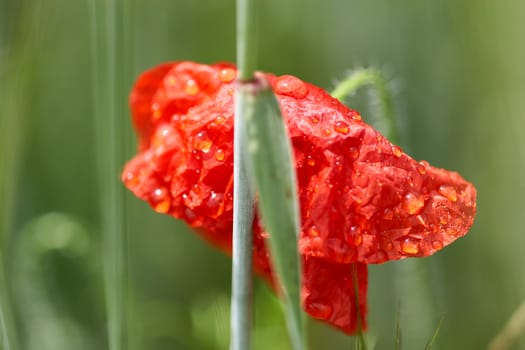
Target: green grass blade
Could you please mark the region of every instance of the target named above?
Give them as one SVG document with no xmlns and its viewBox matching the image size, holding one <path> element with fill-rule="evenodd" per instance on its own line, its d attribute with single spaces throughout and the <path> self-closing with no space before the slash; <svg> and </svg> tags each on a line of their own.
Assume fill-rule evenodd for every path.
<svg viewBox="0 0 525 350">
<path fill-rule="evenodd" d="M 510 349 L 514 343 L 518 340 L 521 335 L 525 333 L 525 299 L 518 307 L 511 316 L 501 331 L 493 338 L 488 347 L 489 350 L 503 350 Z"/>
<path fill-rule="evenodd" d="M 432 337 L 427 343 L 425 347 L 425 350 L 431 350 L 433 345 L 435 342 L 439 333 L 443 320 L 444 316 L 443 318 L 442 316 L 438 324 Z"/>
<path fill-rule="evenodd" d="M 127 293 L 127 248 L 125 203 L 123 187 L 119 180 L 119 173 L 125 161 L 125 133 L 128 123 L 126 94 L 129 88 L 130 62 L 130 38 L 126 32 L 129 28 L 129 9 L 130 3 L 123 0 L 91 0 L 92 47 L 94 103 L 98 180 L 100 193 L 101 225 L 104 249 L 105 283 L 108 323 L 109 350 L 127 349 L 126 341 L 127 317 L 126 309 Z"/>
<path fill-rule="evenodd" d="M 254 84 L 245 85 L 241 86 L 241 91 L 247 101 L 245 112 L 248 141 L 249 170 L 258 194 L 258 209 L 261 215 L 265 228 L 270 234 L 269 244 L 274 268 L 281 283 L 285 314 L 293 349 L 299 350 L 304 349 L 305 342 L 303 320 L 300 302 L 300 276 L 301 269 L 298 251 L 299 217 L 299 211 L 296 186 L 295 171 L 292 161 L 291 145 L 286 131 L 277 101 L 264 77 L 259 77 Z"/>
<path fill-rule="evenodd" d="M 398 303 L 396 314 L 396 330 L 394 342 L 394 349 L 397 350 L 401 350 L 402 348 L 402 335 L 401 331 L 400 308 L 400 304 Z"/>
<path fill-rule="evenodd" d="M 357 309 L 357 330 L 358 330 L 357 334 L 354 338 L 355 340 L 354 349 L 359 350 L 367 350 L 368 348 L 366 340 L 365 335 L 362 328 L 363 321 L 361 316 L 359 292 L 357 265 L 353 263 L 351 268 L 353 269 L 352 275 L 353 277 L 353 284 L 355 299 L 354 301 Z"/>
</svg>

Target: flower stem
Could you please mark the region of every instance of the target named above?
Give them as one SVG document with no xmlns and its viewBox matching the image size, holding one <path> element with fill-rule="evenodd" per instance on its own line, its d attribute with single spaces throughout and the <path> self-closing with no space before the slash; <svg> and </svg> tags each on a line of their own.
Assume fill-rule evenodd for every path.
<svg viewBox="0 0 525 350">
<path fill-rule="evenodd" d="M 256 32 L 255 9 L 255 0 L 237 0 L 237 13 L 236 17 L 237 25 L 237 56 L 238 78 L 241 81 L 248 81 L 252 80 L 256 65 Z"/>
<path fill-rule="evenodd" d="M 253 203 L 254 197 L 251 191 L 247 172 L 245 152 L 247 142 L 245 132 L 243 113 L 246 109 L 248 102 L 246 91 L 237 91 L 236 96 L 234 130 L 234 180 L 233 249 L 231 319 L 231 350 L 247 350 L 251 348 L 252 306 L 252 243 L 253 239 L 252 228 L 254 213 Z"/>
<path fill-rule="evenodd" d="M 250 100 L 246 98 L 248 92 L 237 89 L 235 99 L 234 142 L 234 188 L 233 199 L 234 203 L 233 224 L 232 282 L 231 317 L 231 333 L 230 350 L 249 350 L 251 346 L 252 308 L 252 288 L 253 283 L 252 268 L 252 226 L 254 215 L 254 197 L 250 187 L 247 171 L 245 151 L 247 143 L 245 132 L 245 118 L 244 113 Z M 237 48 L 238 80 L 243 82 L 252 80 L 255 67 L 255 53 L 252 47 L 255 46 L 254 0 L 237 0 Z"/>
</svg>

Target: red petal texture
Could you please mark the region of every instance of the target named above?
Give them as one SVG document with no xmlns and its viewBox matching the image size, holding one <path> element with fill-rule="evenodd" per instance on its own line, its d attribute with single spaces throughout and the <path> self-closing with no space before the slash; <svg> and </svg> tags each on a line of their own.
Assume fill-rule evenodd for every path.
<svg viewBox="0 0 525 350">
<path fill-rule="evenodd" d="M 314 317 L 326 321 L 348 333 L 356 332 L 357 310 L 353 281 L 357 281 L 362 324 L 365 328 L 367 275 L 366 264 L 413 257 L 429 256 L 468 232 L 473 222 L 476 210 L 476 190 L 457 173 L 435 168 L 424 162 L 416 162 L 361 119 L 358 113 L 348 108 L 319 88 L 288 75 L 278 77 L 266 74 L 277 96 L 293 147 L 298 181 L 302 228 L 299 247 L 304 262 L 303 299 L 305 310 Z M 139 154 L 125 166 L 122 178 L 127 187 L 138 197 L 149 202 L 155 210 L 184 220 L 206 239 L 226 252 L 231 252 L 232 226 L 233 152 L 233 100 L 236 71 L 234 65 L 222 63 L 209 66 L 191 62 L 174 62 L 159 66 L 142 74 L 135 85 L 130 98 L 134 124 L 139 137 Z M 255 219 L 254 224 L 254 266 L 264 277 L 273 280 L 265 243 L 267 235 Z"/>
</svg>

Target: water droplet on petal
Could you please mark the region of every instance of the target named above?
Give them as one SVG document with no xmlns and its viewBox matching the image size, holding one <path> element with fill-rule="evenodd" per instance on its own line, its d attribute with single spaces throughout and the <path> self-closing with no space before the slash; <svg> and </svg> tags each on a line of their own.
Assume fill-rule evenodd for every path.
<svg viewBox="0 0 525 350">
<path fill-rule="evenodd" d="M 224 123 L 225 119 L 226 120 L 225 116 L 221 115 L 221 116 L 216 117 L 214 121 L 215 124 L 219 124 L 219 125 L 223 123 Z"/>
<path fill-rule="evenodd" d="M 385 249 L 389 251 L 391 251 L 393 248 L 393 243 L 391 242 L 387 242 L 385 245 Z"/>
<path fill-rule="evenodd" d="M 392 220 L 394 216 L 392 209 L 388 208 L 387 208 L 383 211 L 383 215 L 382 218 L 386 220 Z"/>
<path fill-rule="evenodd" d="M 153 136 L 152 139 L 151 144 L 152 142 L 153 147 L 158 147 L 162 145 L 168 146 L 170 144 L 170 140 L 173 144 L 175 133 L 176 135 L 176 131 L 173 126 L 172 126 L 168 124 L 162 124 L 157 130 Z"/>
<path fill-rule="evenodd" d="M 401 157 L 402 153 L 402 151 L 400 147 L 394 145 L 393 147 L 392 145 L 392 151 L 394 156 L 397 157 Z"/>
<path fill-rule="evenodd" d="M 314 166 L 316 163 L 314 158 L 310 155 L 309 155 L 305 158 L 307 159 L 306 162 L 309 166 Z"/>
<path fill-rule="evenodd" d="M 339 133 L 344 134 L 348 134 L 349 130 L 348 124 L 342 121 L 336 121 L 334 125 L 334 130 Z"/>
<path fill-rule="evenodd" d="M 439 250 L 443 248 L 443 245 L 441 241 L 435 240 L 433 241 L 432 242 L 432 246 L 435 250 Z"/>
<path fill-rule="evenodd" d="M 361 121 L 362 119 L 362 118 L 360 114 L 355 112 L 356 111 L 351 111 L 353 112 L 349 112 L 348 115 L 351 119 L 358 121 Z"/>
<path fill-rule="evenodd" d="M 421 175 L 425 175 L 426 173 L 426 164 L 427 166 L 426 162 L 420 161 L 422 162 L 419 162 L 417 166 L 417 170 Z"/>
<path fill-rule="evenodd" d="M 285 95 L 296 98 L 304 98 L 308 94 L 308 90 L 303 81 L 293 76 L 289 75 L 283 75 L 277 79 L 275 87 L 275 92 L 282 95 Z"/>
<path fill-rule="evenodd" d="M 401 242 L 401 247 L 402 251 L 406 254 L 413 255 L 417 254 L 419 251 L 419 242 L 416 240 L 410 238 L 406 238 L 405 240 Z"/>
<path fill-rule="evenodd" d="M 326 136 L 330 136 L 332 132 L 332 130 L 328 128 L 324 128 L 323 131 L 324 135 Z"/>
<path fill-rule="evenodd" d="M 162 115 L 159 103 L 156 102 L 152 104 L 151 109 L 152 107 L 153 116 L 154 120 L 158 120 L 161 116 Z"/>
<path fill-rule="evenodd" d="M 308 235 L 312 237 L 318 237 L 319 235 L 319 230 L 317 226 L 313 225 L 309 228 L 308 233 Z"/>
<path fill-rule="evenodd" d="M 219 73 L 219 80 L 224 83 L 229 83 L 235 79 L 236 75 L 236 73 L 234 69 L 230 68 L 223 68 Z"/>
<path fill-rule="evenodd" d="M 313 124 L 318 124 L 320 120 L 317 116 L 312 116 L 310 119 Z"/>
<path fill-rule="evenodd" d="M 166 213 L 169 211 L 171 204 L 168 191 L 164 188 L 158 188 L 154 190 L 153 190 L 150 196 L 151 205 L 152 205 L 154 210 L 160 213 Z"/>
<path fill-rule="evenodd" d="M 319 301 L 312 302 L 308 302 L 306 305 L 307 310 L 310 315 L 315 318 L 325 320 L 329 319 L 332 314 L 333 310 L 332 306 L 329 302 L 323 301 L 317 300 Z"/>
<path fill-rule="evenodd" d="M 197 194 L 201 193 L 200 192 L 200 188 L 198 184 L 196 182 L 193 186 L 192 184 L 192 191 Z"/>
<path fill-rule="evenodd" d="M 207 207 L 211 209 L 216 209 L 216 212 L 210 215 L 213 219 L 219 216 L 223 213 L 224 209 L 224 195 L 221 193 L 217 193 L 213 191 L 211 191 L 210 195 L 206 203 Z"/>
<path fill-rule="evenodd" d="M 457 236 L 458 232 L 456 230 L 452 229 L 448 230 L 445 232 L 450 236 Z"/>
<path fill-rule="evenodd" d="M 410 216 L 418 213 L 423 209 L 425 202 L 423 195 L 414 193 L 409 193 L 405 195 L 404 202 L 404 206 Z"/>
<path fill-rule="evenodd" d="M 187 80 L 185 85 L 184 90 L 188 95 L 195 95 L 199 92 L 199 88 L 195 80 L 191 79 Z"/>
<path fill-rule="evenodd" d="M 205 153 L 209 152 L 212 145 L 213 144 L 208 135 L 206 131 L 200 131 L 195 135 L 193 143 L 193 147 L 197 150 L 199 150 Z"/>
<path fill-rule="evenodd" d="M 354 147 L 350 147 L 349 150 L 349 154 L 352 159 L 356 159 L 359 155 L 359 151 L 358 148 Z"/>
<path fill-rule="evenodd" d="M 441 185 L 440 187 L 439 185 L 438 191 L 442 196 L 446 198 L 450 201 L 452 202 L 456 202 L 457 200 L 457 194 L 455 190 L 452 186 L 445 185 Z"/>
<path fill-rule="evenodd" d="M 224 150 L 220 149 L 217 149 L 216 154 L 215 152 L 215 157 L 217 161 L 222 161 L 220 162 L 224 161 L 225 157 L 225 153 Z"/>
</svg>

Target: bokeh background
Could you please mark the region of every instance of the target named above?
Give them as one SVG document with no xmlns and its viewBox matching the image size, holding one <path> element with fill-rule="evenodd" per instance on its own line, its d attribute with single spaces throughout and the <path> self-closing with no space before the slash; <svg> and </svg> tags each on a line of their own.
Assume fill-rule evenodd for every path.
<svg viewBox="0 0 525 350">
<path fill-rule="evenodd" d="M 403 148 L 416 159 L 425 159 L 434 165 L 458 171 L 478 187 L 478 215 L 471 233 L 432 257 L 370 266 L 368 339 L 375 349 L 393 349 L 397 323 L 401 326 L 403 349 L 422 349 L 443 317 L 435 349 L 484 349 L 525 297 L 525 2 L 520 0 L 446 0 L 442 1 L 388 0 L 266 0 L 258 7 L 259 69 L 279 74 L 290 73 L 330 90 L 352 68 L 373 66 L 383 69 L 391 81 Z M 95 150 L 103 140 L 95 125 L 93 46 L 94 27 L 105 25 L 89 16 L 94 0 L 0 0 L 0 210 L 4 275 L 0 287 L 3 294 L 9 292 L 22 348 L 43 350 L 106 349 L 107 340 L 102 261 L 101 210 L 106 205 L 100 191 Z M 228 349 L 229 330 L 230 259 L 205 244 L 178 221 L 155 213 L 145 204 L 126 193 L 128 248 L 128 349 Z M 167 60 L 192 60 L 206 63 L 235 60 L 235 4 L 233 0 L 132 0 L 127 37 L 132 51 L 121 56 L 133 73 L 119 83 L 131 83 L 141 71 Z M 256 282 L 255 349 L 289 349 L 279 303 L 263 282 Z M 352 349 L 353 339 L 312 321 L 308 326 L 312 349 Z M 366 91 L 349 98 L 346 102 L 369 118 L 373 114 Z M 135 144 L 132 128 L 123 120 L 127 158 L 133 155 Z M 511 349 L 525 349 L 524 335 Z M 117 104 L 125 106 L 126 98 L 117 98 Z"/>
</svg>

